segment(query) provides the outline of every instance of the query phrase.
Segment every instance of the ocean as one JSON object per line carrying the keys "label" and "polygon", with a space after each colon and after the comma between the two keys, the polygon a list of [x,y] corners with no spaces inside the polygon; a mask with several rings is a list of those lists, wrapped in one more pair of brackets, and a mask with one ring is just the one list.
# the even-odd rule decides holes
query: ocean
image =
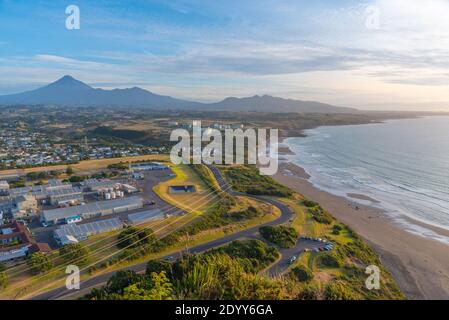
{"label": "ocean", "polygon": [[[408,231],[444,242],[449,244],[449,238],[438,234],[421,223],[414,223],[413,220],[449,230],[449,117],[426,117],[415,119],[393,120],[382,123],[359,125],[321,127],[315,129],[307,130],[305,138],[289,138],[282,142],[296,154],[287,156],[289,161],[303,167],[311,177],[310,181],[317,187],[333,194],[346,197],[354,201],[384,209],[398,223]],[[347,195],[352,193],[365,195],[376,201],[354,199]]]}

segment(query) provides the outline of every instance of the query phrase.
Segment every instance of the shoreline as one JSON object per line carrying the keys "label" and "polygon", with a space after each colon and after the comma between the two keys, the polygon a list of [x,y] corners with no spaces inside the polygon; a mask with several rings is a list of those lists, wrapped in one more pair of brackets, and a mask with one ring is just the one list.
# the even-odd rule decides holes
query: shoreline
{"label": "shoreline", "polygon": [[[347,194],[353,200],[331,194],[316,187],[307,179],[311,178],[304,169],[292,163],[286,162],[280,164],[278,173],[272,177],[279,182],[310,199],[317,202],[337,219],[350,227],[371,245],[379,255],[385,266],[391,273],[408,299],[449,299],[449,246],[438,241],[414,234],[402,228],[389,216],[381,209],[361,204],[355,200],[366,200],[370,202],[370,198],[362,194]],[[413,220],[413,223],[422,225],[429,229],[449,234],[447,230],[437,228]],[[292,152],[283,148],[283,151]]]}

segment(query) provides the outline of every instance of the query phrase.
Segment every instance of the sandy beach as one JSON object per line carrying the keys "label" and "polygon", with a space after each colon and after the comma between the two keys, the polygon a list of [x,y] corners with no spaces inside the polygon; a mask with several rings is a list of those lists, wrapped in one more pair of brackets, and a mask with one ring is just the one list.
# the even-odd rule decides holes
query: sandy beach
{"label": "sandy beach", "polygon": [[[318,202],[327,210],[339,220],[349,226],[368,242],[378,253],[387,269],[393,274],[400,287],[409,299],[449,299],[449,246],[437,241],[415,235],[402,229],[384,212],[377,208],[361,205],[348,199],[330,194],[315,187],[308,181],[308,175],[302,168],[290,163],[283,163],[274,178],[281,183],[304,195],[305,197]],[[370,201],[370,198],[360,194],[349,194],[350,198]],[[429,228],[442,234],[449,235],[448,231],[425,225]]]}

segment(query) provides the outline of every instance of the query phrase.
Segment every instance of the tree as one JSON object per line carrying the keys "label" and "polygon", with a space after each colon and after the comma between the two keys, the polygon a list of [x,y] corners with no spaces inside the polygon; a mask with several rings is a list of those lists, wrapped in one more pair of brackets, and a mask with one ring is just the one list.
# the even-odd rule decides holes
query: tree
{"label": "tree", "polygon": [[152,230],[147,228],[140,229],[133,227],[127,227],[119,234],[117,246],[120,248],[124,248],[126,247],[133,248],[141,246],[146,244],[153,243],[155,237]]}
{"label": "tree", "polygon": [[3,289],[7,287],[8,285],[8,277],[6,273],[4,272],[0,272],[0,289]]}
{"label": "tree", "polygon": [[69,176],[73,175],[74,173],[74,171],[72,167],[70,166],[68,166],[66,170],[66,174]]}
{"label": "tree", "polygon": [[170,274],[171,272],[171,263],[167,261],[163,260],[151,260],[147,263],[146,270],[146,275],[150,275],[154,272],[159,273],[163,271],[167,273],[165,274]]}
{"label": "tree", "polygon": [[59,249],[59,253],[62,258],[67,261],[73,261],[77,263],[84,263],[88,261],[89,257],[89,249],[86,247],[78,243],[73,243],[75,244],[68,244]]}
{"label": "tree", "polygon": [[129,270],[121,270],[116,273],[108,280],[106,290],[110,293],[117,293],[122,294],[124,289],[138,282],[141,278],[135,271]]}
{"label": "tree", "polygon": [[38,273],[42,273],[51,270],[53,267],[53,263],[50,258],[50,257],[40,252],[35,252],[37,253],[34,253],[29,257],[27,262],[32,272],[38,274]]}
{"label": "tree", "polygon": [[6,268],[5,264],[0,262],[0,272],[2,272],[6,270]]}
{"label": "tree", "polygon": [[123,296],[125,300],[171,300],[172,298],[173,286],[163,270],[162,272],[158,273],[155,272],[151,273],[151,288],[149,289],[141,288],[138,283],[131,285],[124,289],[124,294]]}
{"label": "tree", "polygon": [[267,240],[283,248],[291,248],[295,246],[297,241],[298,235],[297,231],[294,228],[280,225],[281,226],[266,226],[259,229],[261,235]]}

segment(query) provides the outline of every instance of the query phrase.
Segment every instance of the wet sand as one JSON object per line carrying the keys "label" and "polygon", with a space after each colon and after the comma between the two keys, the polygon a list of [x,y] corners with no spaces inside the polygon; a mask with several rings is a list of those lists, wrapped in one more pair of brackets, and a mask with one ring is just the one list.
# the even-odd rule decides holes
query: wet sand
{"label": "wet sand", "polygon": [[[449,245],[413,234],[402,229],[388,216],[380,209],[368,206],[361,205],[345,198],[332,195],[315,187],[307,180],[308,176],[302,168],[290,163],[280,164],[280,171],[273,177],[279,182],[302,194],[306,197],[317,202],[339,220],[352,228],[373,247],[380,256],[384,264],[394,277],[403,291],[409,299],[449,299]],[[370,198],[359,194],[352,194],[351,197],[370,201]],[[449,231],[425,225],[430,229],[449,235]]]}

